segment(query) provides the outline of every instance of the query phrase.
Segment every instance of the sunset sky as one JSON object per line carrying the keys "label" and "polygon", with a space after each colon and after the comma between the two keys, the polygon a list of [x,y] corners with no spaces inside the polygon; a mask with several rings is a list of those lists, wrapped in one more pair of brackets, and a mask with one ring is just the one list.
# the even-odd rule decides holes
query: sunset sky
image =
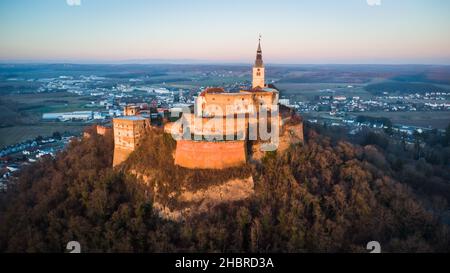
{"label": "sunset sky", "polygon": [[103,63],[142,60],[192,60],[204,62],[230,62],[247,63],[253,61],[259,33],[263,36],[262,46],[266,63],[396,63],[450,64],[450,0],[284,0],[280,1],[242,0],[99,0],[0,0],[0,62],[76,62]]}

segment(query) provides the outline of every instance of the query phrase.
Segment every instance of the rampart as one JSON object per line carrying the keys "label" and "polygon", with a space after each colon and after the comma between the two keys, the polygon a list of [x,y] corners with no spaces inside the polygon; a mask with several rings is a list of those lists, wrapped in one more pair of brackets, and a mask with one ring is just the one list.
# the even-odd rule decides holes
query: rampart
{"label": "rampart", "polygon": [[234,141],[212,142],[200,141],[178,140],[175,155],[175,164],[186,168],[195,169],[222,169],[239,166],[246,163],[246,141]]}
{"label": "rampart", "polygon": [[106,126],[97,125],[96,127],[96,131],[98,135],[102,135],[103,136],[107,134],[112,131],[112,128],[104,127]]}

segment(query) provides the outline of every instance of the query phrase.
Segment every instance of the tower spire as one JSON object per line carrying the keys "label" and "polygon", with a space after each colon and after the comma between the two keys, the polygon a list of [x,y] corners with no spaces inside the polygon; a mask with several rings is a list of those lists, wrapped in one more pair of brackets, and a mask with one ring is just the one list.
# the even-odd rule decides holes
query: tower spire
{"label": "tower spire", "polygon": [[261,49],[261,38],[262,38],[261,34],[259,34],[258,49],[259,52],[263,51]]}
{"label": "tower spire", "polygon": [[261,36],[262,38],[261,33],[259,36],[257,52],[255,63],[255,67],[263,67],[262,53],[261,44]]}
{"label": "tower spire", "polygon": [[253,69],[252,88],[264,88],[265,86],[265,72],[264,65],[262,57],[261,40],[261,35],[260,33],[258,41],[258,45],[255,63],[253,67]]}

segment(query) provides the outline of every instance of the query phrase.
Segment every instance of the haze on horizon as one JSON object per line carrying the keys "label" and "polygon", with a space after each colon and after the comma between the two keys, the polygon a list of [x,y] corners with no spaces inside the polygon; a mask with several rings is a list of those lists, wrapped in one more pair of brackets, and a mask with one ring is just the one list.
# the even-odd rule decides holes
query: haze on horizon
{"label": "haze on horizon", "polygon": [[135,0],[131,1],[111,0],[1,0],[0,5],[0,62],[59,62],[108,63],[147,60],[181,60],[197,62],[248,63],[253,61],[259,32],[263,35],[263,52],[266,63],[301,64],[450,64],[450,0],[295,0],[273,1],[266,0],[226,1],[191,0]]}

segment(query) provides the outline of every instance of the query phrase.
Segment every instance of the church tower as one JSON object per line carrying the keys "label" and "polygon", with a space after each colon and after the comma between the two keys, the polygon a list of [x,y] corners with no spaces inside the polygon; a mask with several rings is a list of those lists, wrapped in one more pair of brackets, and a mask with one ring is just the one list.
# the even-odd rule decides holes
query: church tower
{"label": "church tower", "polygon": [[261,41],[261,37],[260,35],[259,40],[257,52],[255,63],[253,67],[253,72],[252,77],[253,75],[252,82],[252,88],[264,88],[265,86],[265,70],[262,58],[262,52],[260,43]]}

